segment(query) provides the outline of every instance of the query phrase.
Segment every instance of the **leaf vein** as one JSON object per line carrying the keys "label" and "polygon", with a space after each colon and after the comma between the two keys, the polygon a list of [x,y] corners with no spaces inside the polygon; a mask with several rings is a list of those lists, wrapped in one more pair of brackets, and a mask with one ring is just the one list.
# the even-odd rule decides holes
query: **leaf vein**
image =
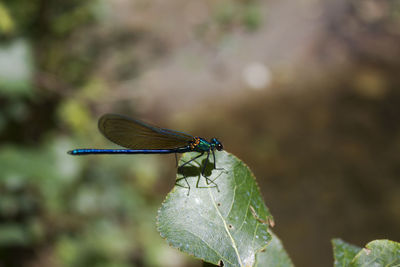
{"label": "leaf vein", "polygon": [[236,195],[236,191],[237,187],[236,184],[233,190],[234,192],[233,191],[233,196],[231,204],[229,210],[227,214],[227,217],[229,217],[230,213],[232,210]]}
{"label": "leaf vein", "polygon": [[215,249],[209,244],[199,236],[193,232],[187,231],[189,230],[184,229],[184,231],[188,232],[188,233],[193,235],[199,239],[213,251],[222,259],[229,263],[233,265],[233,263],[228,260],[228,259],[223,256]]}
{"label": "leaf vein", "polygon": [[233,249],[234,249],[238,259],[240,266],[243,266],[238,249],[236,243],[231,234],[229,230],[225,220],[219,210],[217,206],[214,198],[212,194],[210,188],[208,191],[214,205],[215,209],[216,209],[218,214],[221,218],[222,221],[224,225],[225,230],[230,238],[231,240]]}

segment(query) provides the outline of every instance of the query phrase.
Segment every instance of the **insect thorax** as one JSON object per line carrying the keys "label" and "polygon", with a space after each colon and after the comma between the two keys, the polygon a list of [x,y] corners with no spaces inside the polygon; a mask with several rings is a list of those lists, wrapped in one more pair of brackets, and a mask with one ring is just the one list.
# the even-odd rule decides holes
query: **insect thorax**
{"label": "insect thorax", "polygon": [[198,137],[194,137],[192,141],[191,141],[189,145],[191,149],[191,150],[201,152],[208,151],[211,149],[211,145],[209,142],[202,138]]}

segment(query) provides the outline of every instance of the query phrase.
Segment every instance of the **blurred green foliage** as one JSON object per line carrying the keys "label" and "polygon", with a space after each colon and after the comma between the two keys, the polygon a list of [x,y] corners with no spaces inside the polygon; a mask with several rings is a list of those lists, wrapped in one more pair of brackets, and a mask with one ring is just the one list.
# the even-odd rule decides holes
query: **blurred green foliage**
{"label": "blurred green foliage", "polygon": [[256,30],[260,26],[262,21],[262,17],[261,12],[259,8],[260,3],[256,1],[223,1],[216,4],[215,11],[215,22],[222,27],[243,26],[248,30]]}
{"label": "blurred green foliage", "polygon": [[0,4],[0,33],[5,34],[7,34],[13,31],[15,26],[14,27],[14,22],[10,16],[8,9],[1,3]]}
{"label": "blurred green foliage", "polygon": [[[80,144],[100,144],[102,139],[97,132],[96,121],[90,109],[90,103],[102,100],[98,96],[105,90],[102,81],[90,76],[91,69],[97,60],[97,52],[88,44],[76,42],[80,35],[87,34],[84,29],[96,20],[96,7],[100,2],[91,0],[67,1],[23,1],[13,0],[0,3],[0,163],[0,266],[24,266],[36,263],[42,266],[163,266],[163,259],[160,255],[175,253],[161,239],[155,229],[156,208],[161,201],[160,196],[151,190],[157,181],[160,162],[151,158],[74,158],[67,155],[66,151]],[[62,132],[67,129],[76,136],[66,137]]]}
{"label": "blurred green foliage", "polygon": [[[145,195],[148,187],[154,186],[157,162],[149,160],[144,162],[120,158],[109,159],[101,158],[95,160],[67,157],[65,151],[73,145],[69,140],[56,139],[38,148],[28,149],[15,145],[2,146],[0,152],[1,171],[0,200],[0,261],[8,266],[19,266],[25,262],[37,260],[37,256],[47,256],[65,266],[129,266],[136,261],[155,266],[160,264],[158,257],[153,254],[168,249],[156,232],[154,225],[156,210],[161,200],[154,196]],[[146,184],[129,179],[136,176],[146,180]],[[138,249],[147,251],[145,256],[134,252]],[[48,252],[43,248],[51,249],[51,255],[41,255],[42,252]],[[26,252],[26,257],[15,257]],[[129,170],[123,167],[129,165]]]}
{"label": "blurred green foliage", "polygon": [[[12,98],[19,98],[32,96],[32,84],[33,74],[32,49],[29,42],[22,39],[18,39],[0,47],[0,93],[5,96]],[[8,63],[12,61],[12,65]]]}

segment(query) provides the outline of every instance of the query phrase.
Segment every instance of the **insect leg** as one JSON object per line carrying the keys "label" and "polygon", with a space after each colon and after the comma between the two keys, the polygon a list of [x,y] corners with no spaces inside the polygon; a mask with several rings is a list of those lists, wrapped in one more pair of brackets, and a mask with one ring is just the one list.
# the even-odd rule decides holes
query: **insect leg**
{"label": "insect leg", "polygon": [[214,169],[216,169],[216,162],[215,153],[213,149],[212,151],[213,157]]}
{"label": "insect leg", "polygon": [[[190,189],[191,189],[190,185],[187,180],[187,177],[185,176],[181,178],[178,178],[175,183],[175,185],[180,187],[188,189],[187,195],[189,195]],[[188,186],[181,185],[180,182],[181,180],[185,180],[185,182],[187,185]]]}
{"label": "insect leg", "polygon": [[209,159],[210,153],[211,152],[207,151],[207,156],[204,164],[202,168],[201,175],[203,175],[205,178],[204,174],[206,167],[209,162]]}
{"label": "insect leg", "polygon": [[[209,163],[209,159],[210,153],[208,150],[207,154],[207,157],[203,166],[202,172],[202,176],[205,177],[207,185],[213,184],[217,189],[219,192],[218,186],[215,182],[204,175],[205,169],[208,163]],[[197,185],[195,186],[198,186],[198,182]]]}
{"label": "insect leg", "polygon": [[183,167],[189,163],[195,160],[200,157],[205,153],[203,152],[200,153],[200,154],[195,157],[184,163],[180,166],[177,168],[179,169]]}

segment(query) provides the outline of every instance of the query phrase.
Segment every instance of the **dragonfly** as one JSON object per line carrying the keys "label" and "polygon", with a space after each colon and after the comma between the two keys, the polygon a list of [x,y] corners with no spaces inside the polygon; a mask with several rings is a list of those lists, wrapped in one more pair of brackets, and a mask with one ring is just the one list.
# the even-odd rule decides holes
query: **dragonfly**
{"label": "dragonfly", "polygon": [[[108,139],[114,143],[126,149],[97,149],[87,148],[70,150],[67,154],[74,155],[105,154],[175,154],[175,155],[188,152],[198,152],[199,154],[178,167],[180,169],[194,161],[207,153],[206,159],[201,171],[201,175],[206,178],[207,184],[212,183],[216,185],[214,182],[204,175],[206,167],[209,162],[210,155],[212,154],[214,169],[216,168],[215,150],[219,151],[223,150],[223,145],[218,139],[213,138],[209,141],[201,137],[191,135],[178,131],[158,127],[123,115],[115,114],[105,114],[99,119],[98,124],[99,131]],[[198,187],[199,180],[195,186]],[[187,185],[191,188],[186,180]]]}

